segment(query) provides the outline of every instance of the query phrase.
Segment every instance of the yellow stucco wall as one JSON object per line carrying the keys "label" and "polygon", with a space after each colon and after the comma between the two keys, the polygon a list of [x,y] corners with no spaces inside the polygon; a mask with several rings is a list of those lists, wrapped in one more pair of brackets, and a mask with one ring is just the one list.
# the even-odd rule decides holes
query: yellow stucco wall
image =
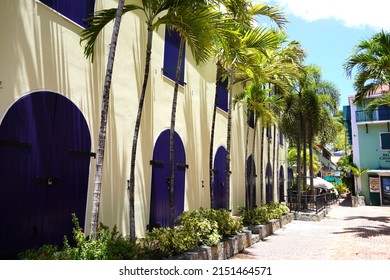
{"label": "yellow stucco wall", "polygon": [[[108,26],[100,37],[93,64],[84,57],[79,35],[82,28],[35,0],[3,0],[0,4],[0,17],[2,21],[0,47],[1,64],[0,69],[0,122],[9,108],[21,97],[31,92],[47,89],[60,93],[67,97],[81,110],[89,125],[92,141],[92,151],[96,151],[96,146],[100,121],[101,100],[109,43],[111,38],[112,24]],[[130,155],[134,126],[143,77],[143,71],[145,62],[146,34],[145,20],[140,13],[128,13],[123,17],[120,31],[112,82],[102,189],[101,211],[100,218],[102,222],[110,226],[116,224],[122,233],[128,233],[128,200],[127,183],[130,167]],[[189,50],[186,55],[185,72],[186,85],[179,90],[176,121],[176,130],[183,142],[186,152],[187,163],[190,167],[186,172],[185,210],[202,207],[209,207],[209,173],[208,168],[210,131],[215,88],[215,63],[211,62],[202,66],[196,66]],[[136,217],[136,235],[143,236],[149,220],[149,206],[152,168],[149,162],[153,155],[153,146],[160,133],[170,126],[171,105],[173,92],[173,83],[162,75],[164,44],[164,27],[161,27],[154,35],[150,76],[144,108],[137,153],[135,213]],[[233,113],[231,164],[231,207],[235,215],[239,206],[244,206],[245,200],[244,192],[246,119],[242,108],[237,108]],[[227,114],[218,109],[216,124],[214,151],[220,146],[226,147]],[[86,230],[88,231],[90,222],[95,163],[92,158],[90,169],[88,202],[86,212]],[[285,167],[285,178],[287,178],[286,145],[280,151],[279,162],[275,168],[274,196],[277,200],[277,176],[280,165]],[[258,128],[256,153],[257,187],[260,188],[260,146],[261,130]],[[96,0],[97,9],[112,7],[116,7],[117,2],[113,0]],[[257,202],[260,203],[260,192],[257,190]],[[264,155],[263,164],[265,169],[267,159]],[[251,146],[253,130],[248,141]],[[265,155],[268,147],[265,136]],[[265,195],[265,185],[262,192]]]}

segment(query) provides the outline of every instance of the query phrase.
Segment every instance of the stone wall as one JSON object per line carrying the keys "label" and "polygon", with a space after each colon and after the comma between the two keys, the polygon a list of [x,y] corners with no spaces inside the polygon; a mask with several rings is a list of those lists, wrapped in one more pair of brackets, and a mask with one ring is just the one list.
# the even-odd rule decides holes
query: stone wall
{"label": "stone wall", "polygon": [[215,246],[200,246],[197,250],[185,253],[176,258],[180,260],[224,260],[229,258],[238,253],[242,252],[245,248],[249,247],[275,232],[282,227],[294,220],[294,213],[290,213],[282,216],[281,219],[273,219],[268,224],[262,225],[258,225],[245,228],[242,232],[234,236],[225,239]]}

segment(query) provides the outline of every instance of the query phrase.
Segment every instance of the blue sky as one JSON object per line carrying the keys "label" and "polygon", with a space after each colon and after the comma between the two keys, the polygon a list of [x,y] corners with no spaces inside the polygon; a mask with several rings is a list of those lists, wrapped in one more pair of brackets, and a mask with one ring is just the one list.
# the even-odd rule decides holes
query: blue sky
{"label": "blue sky", "polygon": [[306,64],[315,64],[321,67],[324,79],[333,82],[339,90],[341,95],[340,102],[340,109],[344,105],[348,105],[348,96],[354,93],[353,86],[353,80],[346,76],[342,66],[345,61],[352,52],[355,45],[364,39],[368,39],[374,34],[382,29],[386,30],[390,30],[390,1],[386,0],[371,0],[369,1],[351,0],[264,0],[262,1],[252,1],[267,3],[273,6],[278,5],[287,16],[289,22],[286,27],[286,30],[290,40],[297,40],[306,49],[308,56],[306,60]]}

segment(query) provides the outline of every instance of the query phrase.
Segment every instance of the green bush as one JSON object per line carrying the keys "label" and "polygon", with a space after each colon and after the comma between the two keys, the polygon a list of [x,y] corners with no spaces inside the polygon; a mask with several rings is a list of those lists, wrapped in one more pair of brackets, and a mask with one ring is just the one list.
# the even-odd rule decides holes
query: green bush
{"label": "green bush", "polygon": [[247,225],[255,225],[264,224],[268,223],[271,218],[270,217],[269,211],[267,206],[265,205],[260,205],[255,208],[251,210],[249,210],[245,208],[240,208],[240,215],[244,224]]}
{"label": "green bush", "polygon": [[203,244],[208,245],[214,245],[218,243],[221,239],[221,235],[219,232],[219,225],[217,221],[212,217],[213,215],[211,211],[201,209],[200,210],[184,211],[178,218],[181,224],[182,230],[192,236],[195,240],[197,244],[196,246]]}
{"label": "green bush", "polygon": [[222,209],[218,210],[210,209],[199,209],[201,210],[184,211],[178,218],[181,225],[173,229],[169,228],[164,228],[154,229],[147,237],[147,242],[153,245],[154,250],[165,257],[169,257],[180,254],[184,252],[193,250],[202,245],[212,246],[217,244],[225,237],[237,234],[243,229],[242,221],[239,219],[234,219],[227,210]]}
{"label": "green bush", "polygon": [[281,202],[279,205],[279,207],[282,211],[283,215],[285,215],[289,213],[290,211],[289,207],[287,206],[285,202]]}
{"label": "green bush", "polygon": [[173,229],[169,228],[157,228],[147,234],[146,238],[133,241],[128,238],[123,236],[118,232],[116,226],[111,231],[106,225],[100,224],[95,241],[89,236],[85,235],[79,225],[77,218],[73,214],[73,224],[74,222],[73,235],[74,245],[72,247],[65,236],[63,246],[60,251],[57,246],[45,245],[36,250],[29,250],[18,255],[22,259],[86,260],[153,259],[161,259],[180,254],[184,252],[193,250],[202,245],[216,245],[225,237],[238,234],[243,228],[242,219],[236,219],[231,216],[230,212],[224,209],[217,210],[211,209],[198,209],[200,210],[186,211],[179,216],[180,225]]}
{"label": "green bush", "polygon": [[262,204],[251,210],[244,208],[240,208],[240,215],[242,220],[245,225],[255,225],[264,224],[268,223],[270,219],[277,219],[281,218],[281,216],[290,212],[290,210],[285,203],[277,203],[275,202],[270,204]]}
{"label": "green bush", "polygon": [[208,209],[200,209],[200,212],[202,216],[211,221],[217,222],[217,226],[218,232],[222,237],[227,237],[233,235],[235,235],[242,231],[243,228],[242,221],[231,216],[230,212],[225,209],[213,210],[215,209],[206,208]]}
{"label": "green bush", "polygon": [[40,248],[35,250],[34,249],[23,252],[18,255],[20,259],[39,260],[48,259],[55,260],[96,260],[143,259],[150,254],[149,248],[141,245],[127,237],[123,237],[117,230],[116,226],[111,230],[106,226],[101,223],[95,241],[89,236],[85,235],[79,225],[78,219],[73,214],[73,221],[74,225],[73,232],[73,237],[75,245],[73,247],[69,244],[68,239],[64,236],[63,248],[59,251],[57,246],[49,245],[44,245]]}
{"label": "green bush", "polygon": [[26,251],[19,254],[18,255],[19,259],[26,260],[51,260],[58,259],[57,255],[58,251],[58,247],[53,245],[44,245],[38,249],[31,249]]}

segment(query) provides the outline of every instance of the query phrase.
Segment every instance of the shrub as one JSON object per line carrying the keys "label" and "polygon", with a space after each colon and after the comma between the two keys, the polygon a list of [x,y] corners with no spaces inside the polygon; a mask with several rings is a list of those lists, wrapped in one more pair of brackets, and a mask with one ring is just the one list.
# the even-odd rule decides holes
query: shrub
{"label": "shrub", "polygon": [[285,215],[289,213],[290,211],[289,207],[287,206],[285,202],[281,202],[279,206],[279,207],[282,211],[283,215]]}
{"label": "shrub", "polygon": [[195,249],[197,246],[196,237],[192,234],[188,234],[182,226],[173,229],[169,228],[154,228],[152,232],[148,234],[147,238],[150,242],[154,244],[154,249],[163,257],[168,257],[188,251]]}
{"label": "shrub", "polygon": [[192,235],[195,239],[198,245],[204,244],[207,245],[214,245],[220,241],[221,237],[219,230],[219,225],[216,220],[212,218],[209,212],[202,210],[185,211],[179,216],[179,220],[181,224],[183,231],[187,231],[189,235]]}
{"label": "shrub", "polygon": [[58,247],[53,245],[44,245],[38,249],[31,249],[26,251],[19,254],[18,255],[19,259],[24,260],[50,260],[57,259],[56,255],[58,251]]}
{"label": "shrub", "polygon": [[45,245],[37,250],[29,250],[20,254],[20,259],[44,259],[89,260],[152,259],[162,259],[193,250],[202,245],[207,245],[211,246],[219,243],[223,237],[234,235],[242,231],[243,227],[242,220],[233,218],[228,210],[200,209],[201,210],[185,211],[179,217],[180,225],[173,229],[169,228],[156,228],[151,232],[147,234],[146,238],[135,241],[121,235],[117,230],[115,225],[111,231],[107,226],[100,224],[95,241],[89,236],[85,235],[79,225],[77,218],[73,214],[73,221],[74,225],[73,232],[74,246],[71,246],[66,237],[64,237],[63,248],[59,251],[57,246]]}
{"label": "shrub", "polygon": [[247,208],[240,208],[240,215],[245,225],[254,225],[265,224],[269,222],[270,218],[270,216],[268,208],[266,205],[260,205],[255,208],[251,210],[245,209]]}
{"label": "shrub", "polygon": [[49,245],[44,245],[40,248],[35,250],[28,250],[18,255],[20,259],[38,260],[42,259],[61,260],[102,260],[137,259],[141,259],[150,254],[149,249],[146,247],[141,246],[127,237],[123,237],[117,230],[116,226],[111,230],[106,226],[101,223],[95,241],[89,236],[85,235],[79,225],[78,220],[74,214],[72,219],[74,224],[73,235],[75,246],[73,247],[69,244],[68,239],[64,236],[63,248],[59,251],[57,246]]}
{"label": "shrub", "polygon": [[281,216],[290,212],[290,210],[285,203],[275,203],[277,202],[269,204],[262,204],[251,210],[244,208],[240,208],[240,215],[244,224],[247,225],[255,225],[264,224],[268,223],[270,219],[277,219],[281,218]]}
{"label": "shrub", "polygon": [[147,237],[147,242],[153,245],[154,250],[155,250],[165,257],[170,257],[184,252],[193,250],[202,245],[206,245],[210,246],[218,244],[222,238],[239,233],[243,229],[242,221],[238,219],[234,219],[227,210],[222,209],[218,210],[210,209],[201,209],[199,210],[185,211],[178,218],[181,225],[173,229],[169,228],[164,228],[154,229]]}
{"label": "shrub", "polygon": [[243,228],[242,221],[231,216],[230,212],[225,209],[220,209],[216,210],[208,208],[209,209],[201,209],[200,211],[203,216],[208,220],[216,222],[217,224],[218,233],[223,237],[232,236],[230,235],[235,235],[242,231]]}

